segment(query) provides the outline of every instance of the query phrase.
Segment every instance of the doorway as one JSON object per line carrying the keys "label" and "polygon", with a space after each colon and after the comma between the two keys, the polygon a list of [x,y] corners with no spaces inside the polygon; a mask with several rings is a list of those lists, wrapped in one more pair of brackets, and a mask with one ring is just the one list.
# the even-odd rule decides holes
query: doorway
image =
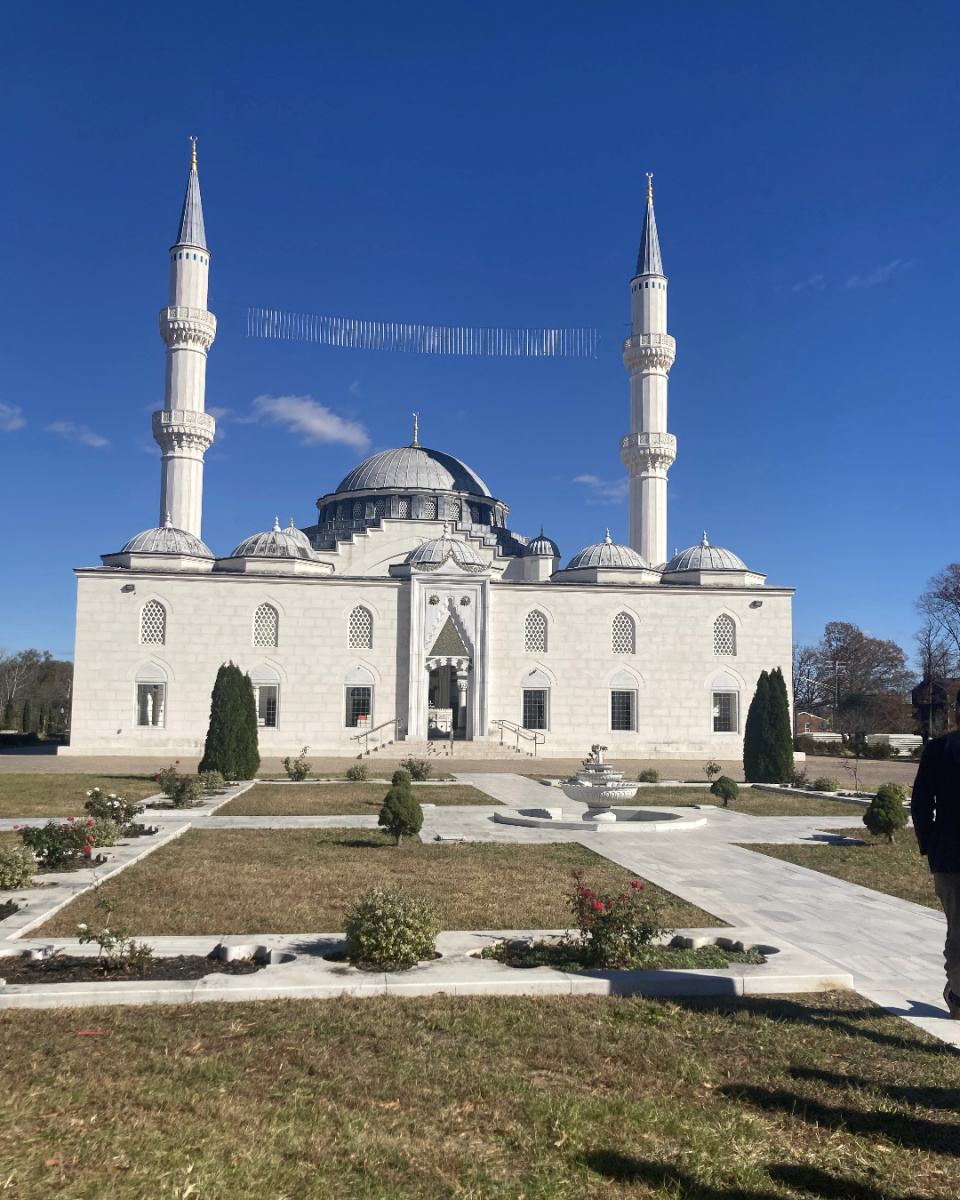
{"label": "doorway", "polygon": [[428,710],[428,739],[449,739],[452,734],[455,739],[464,739],[466,735],[466,709],[460,705],[460,694],[457,684],[457,675],[455,667],[448,665],[440,665],[430,670],[429,675]]}

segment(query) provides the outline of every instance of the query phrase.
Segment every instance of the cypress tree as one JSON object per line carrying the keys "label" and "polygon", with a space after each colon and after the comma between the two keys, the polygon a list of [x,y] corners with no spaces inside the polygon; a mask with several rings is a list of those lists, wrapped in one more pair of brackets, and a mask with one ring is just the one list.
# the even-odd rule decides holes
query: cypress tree
{"label": "cypress tree", "polygon": [[770,673],[763,671],[758,680],[756,690],[748,712],[744,735],[744,770],[747,782],[786,783],[793,778],[793,748],[789,717],[789,708],[785,684],[780,667]]}
{"label": "cypress tree", "polygon": [[769,750],[772,768],[777,774],[777,782],[790,783],[794,773],[794,753],[788,694],[782,670],[778,666],[770,674],[770,689],[771,709]]}
{"label": "cypress tree", "polygon": [[14,702],[11,697],[5,704],[3,714],[3,728],[9,730],[14,730],[17,726],[16,711]]}
{"label": "cypress tree", "polygon": [[33,707],[29,699],[24,702],[22,713],[22,724],[21,728],[23,733],[32,733],[34,720]]}
{"label": "cypress tree", "polygon": [[248,675],[243,674],[237,666],[231,662],[219,668],[211,699],[211,712],[203,759],[199,765],[198,772],[218,770],[228,779],[249,779],[254,777],[260,764],[257,717],[252,685]]}

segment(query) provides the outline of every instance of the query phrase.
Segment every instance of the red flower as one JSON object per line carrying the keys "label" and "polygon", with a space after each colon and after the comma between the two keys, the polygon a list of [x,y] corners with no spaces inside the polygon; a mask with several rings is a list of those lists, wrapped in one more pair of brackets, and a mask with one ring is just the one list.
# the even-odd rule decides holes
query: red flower
{"label": "red flower", "polygon": [[594,910],[602,912],[604,906],[600,902],[595,900],[592,905]]}
{"label": "red flower", "polygon": [[634,880],[631,884],[631,888],[637,889],[642,886],[638,880]]}
{"label": "red flower", "polygon": [[92,827],[95,823],[95,821],[91,818],[87,820],[87,825]]}

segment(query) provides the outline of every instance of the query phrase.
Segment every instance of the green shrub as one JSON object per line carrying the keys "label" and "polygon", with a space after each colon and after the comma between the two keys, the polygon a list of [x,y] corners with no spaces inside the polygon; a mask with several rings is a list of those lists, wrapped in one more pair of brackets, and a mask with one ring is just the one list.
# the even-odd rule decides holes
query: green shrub
{"label": "green shrub", "polygon": [[627,966],[654,938],[666,933],[662,917],[662,903],[654,898],[641,881],[634,880],[627,891],[619,896],[596,894],[585,885],[583,870],[575,869],[571,873],[575,882],[574,891],[567,895],[576,925],[579,929],[588,967],[611,969]]}
{"label": "green shrub", "polygon": [[638,781],[644,783],[650,783],[655,784],[660,782],[661,776],[659,771],[655,769],[646,769],[639,772],[638,777]]}
{"label": "green shrub", "polygon": [[412,758],[413,757],[401,761],[400,766],[408,771],[412,780],[420,782],[428,780],[432,774],[433,766],[428,760]]}
{"label": "green shrub", "polygon": [[739,792],[737,783],[729,777],[721,775],[710,787],[710,793],[723,800],[723,806],[727,807],[730,800],[737,800]]}
{"label": "green shrub", "polygon": [[345,919],[347,941],[346,956],[352,962],[373,965],[383,969],[405,969],[434,956],[436,940],[440,924],[435,904],[431,897],[407,894],[400,891],[376,888],[356,898]]}
{"label": "green shrub", "polygon": [[394,772],[391,780],[393,786],[405,787],[409,788],[411,784],[411,777],[410,773],[404,770],[398,770]]}
{"label": "green shrub", "polygon": [[47,869],[75,865],[87,855],[94,842],[94,818],[77,821],[71,817],[66,823],[51,819],[42,827],[17,827],[23,845],[31,849],[41,869]]}
{"label": "green shrub", "polygon": [[831,777],[818,777],[813,782],[812,786],[813,790],[825,792],[836,792],[840,790],[841,785],[839,781]]}
{"label": "green shrub", "polygon": [[257,714],[252,685],[249,677],[231,662],[219,668],[212,693],[210,717],[203,758],[197,769],[201,772],[217,769],[228,779],[254,779],[260,766]]}
{"label": "green shrub", "polygon": [[16,713],[16,708],[12,698],[5,703],[3,714],[3,723],[2,727],[7,730],[18,730],[18,725]]}
{"label": "green shrub", "polygon": [[204,786],[202,780],[199,776],[186,775],[181,777],[172,800],[173,807],[178,808],[190,807],[203,800]]}
{"label": "green shrub", "polygon": [[14,890],[30,886],[33,877],[37,869],[37,862],[31,850],[26,845],[0,846],[0,890]]}
{"label": "green shrub", "polygon": [[[104,795],[99,787],[86,792],[87,798],[84,807],[87,813],[96,820],[110,821],[116,824],[120,833],[125,832],[134,823],[134,819],[144,811],[143,806],[129,803],[124,798],[114,794]],[[113,843],[98,843],[96,844],[113,844]]]}
{"label": "green shrub", "polygon": [[367,765],[363,763],[357,763],[348,768],[346,772],[346,778],[351,781],[366,781],[369,777],[369,771]]}
{"label": "green shrub", "polygon": [[111,819],[95,818],[92,828],[94,838],[93,847],[115,846],[122,834],[122,828]]}
{"label": "green shrub", "polygon": [[870,805],[863,815],[863,823],[874,836],[886,836],[888,842],[893,844],[896,831],[906,826],[908,819],[907,811],[904,805],[904,798],[894,785],[884,784],[879,788]]}
{"label": "green shrub", "polygon": [[156,773],[155,778],[162,792],[170,798],[174,798],[181,779],[181,776],[177,769],[179,765],[179,759],[176,763],[161,769],[160,771]]}
{"label": "green shrub", "polygon": [[395,837],[397,846],[401,843],[403,837],[419,833],[423,823],[423,813],[420,805],[410,788],[401,786],[393,786],[387,791],[378,819],[378,825],[384,828]]}
{"label": "green shrub", "polygon": [[200,777],[205,792],[210,793],[220,793],[225,787],[226,782],[224,777],[220,771],[212,769],[203,773]]}
{"label": "green shrub", "polygon": [[21,728],[24,733],[29,733],[34,732],[34,714],[33,707],[30,701],[26,700],[23,705],[21,723]]}
{"label": "green shrub", "polygon": [[290,780],[296,782],[302,782],[308,777],[312,769],[312,764],[305,761],[308,747],[304,746],[296,759],[292,759],[288,756],[281,761]]}

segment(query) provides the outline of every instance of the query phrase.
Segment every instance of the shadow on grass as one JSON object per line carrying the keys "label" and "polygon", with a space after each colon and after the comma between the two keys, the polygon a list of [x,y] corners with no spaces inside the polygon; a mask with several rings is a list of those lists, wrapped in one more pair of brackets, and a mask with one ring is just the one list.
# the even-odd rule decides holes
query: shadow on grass
{"label": "shadow on grass", "polygon": [[955,1112],[960,1110],[960,1088],[944,1088],[933,1086],[902,1086],[856,1076],[804,1067],[792,1067],[788,1073],[792,1078],[803,1080],[813,1080],[827,1083],[833,1086],[859,1090],[873,1090],[893,1100],[916,1105],[929,1109]]}
{"label": "shadow on grass", "polygon": [[797,1191],[805,1192],[819,1200],[924,1200],[917,1192],[894,1196],[889,1191],[845,1177],[838,1177],[814,1167],[791,1164],[769,1165],[766,1170],[775,1181]]}

